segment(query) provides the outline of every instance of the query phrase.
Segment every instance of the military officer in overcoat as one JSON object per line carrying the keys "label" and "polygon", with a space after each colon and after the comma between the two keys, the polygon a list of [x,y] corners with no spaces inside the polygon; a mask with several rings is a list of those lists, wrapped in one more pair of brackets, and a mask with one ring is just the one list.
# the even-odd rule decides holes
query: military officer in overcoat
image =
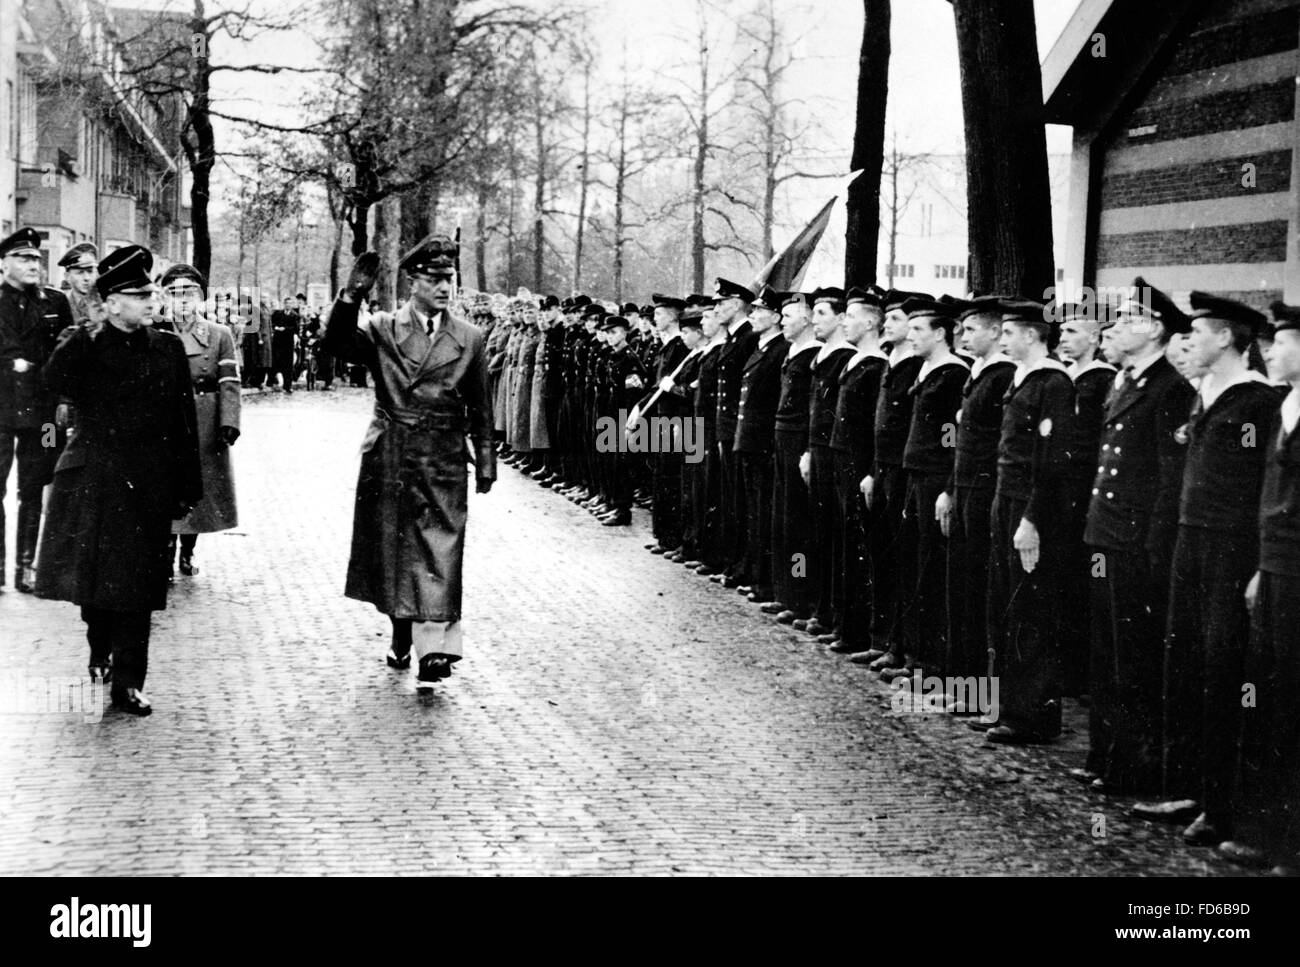
{"label": "military officer in overcoat", "polygon": [[379,257],[372,252],[360,256],[329,318],[325,340],[331,354],[368,368],[375,379],[375,414],[362,445],[346,596],[370,603],[390,617],[394,642],[387,659],[391,667],[408,668],[412,646],[418,658],[418,688],[425,689],[451,674],[451,666],[463,656],[461,627],[462,571],[467,504],[466,459],[474,460],[478,493],[488,493],[497,474],[483,333],[449,309],[458,244],[436,232],[422,240],[398,265],[411,279],[411,298],[394,313],[377,313],[363,329],[357,326],[358,303],[375,281]]}
{"label": "military officer in overcoat", "polygon": [[5,520],[3,504],[9,474],[16,456],[18,468],[18,509],[15,584],[19,591],[31,593],[35,576],[33,568],[41,519],[43,489],[50,480],[62,440],[54,425],[58,400],[42,383],[39,371],[53,352],[59,333],[74,322],[66,298],[60,291],[40,285],[40,239],[34,229],[22,228],[0,241],[0,397],[0,589],[5,583]]}
{"label": "military officer in overcoat", "polygon": [[226,326],[208,319],[200,310],[207,293],[206,279],[195,267],[179,262],[163,273],[159,283],[167,299],[167,312],[184,347],[193,382],[204,495],[188,516],[173,523],[169,566],[174,554],[179,534],[180,553],[179,568],[182,575],[191,576],[199,569],[192,563],[198,535],[229,529],[238,524],[234,480],[229,451],[240,435],[241,398],[239,369],[233,336]]}
{"label": "military officer in overcoat", "polygon": [[96,286],[104,301],[107,322],[67,328],[41,374],[49,390],[71,400],[78,409],[78,426],[56,467],[40,549],[36,595],[78,604],[87,627],[92,681],[110,682],[113,704],[132,715],[149,715],[153,708],[144,694],[152,611],[166,608],[168,539],[171,521],[184,518],[203,496],[191,375],[180,338],[152,328],[152,256],[146,248],[132,245],[117,249],[99,263]]}

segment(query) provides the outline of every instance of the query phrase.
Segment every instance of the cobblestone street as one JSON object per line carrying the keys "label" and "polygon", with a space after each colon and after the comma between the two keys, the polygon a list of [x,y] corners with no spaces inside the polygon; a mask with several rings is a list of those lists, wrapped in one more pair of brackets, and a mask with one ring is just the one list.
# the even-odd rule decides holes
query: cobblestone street
{"label": "cobblestone street", "polygon": [[156,712],[148,719],[46,706],[42,681],[85,675],[86,643],[76,607],[16,594],[10,581],[0,599],[3,713],[0,717],[0,874],[508,873],[1225,874],[1234,869],[1180,842],[1177,829],[1128,819],[1128,800],[1106,801],[1065,778],[1064,767],[1081,764],[1087,732],[1080,709],[1070,709],[1064,742],[1044,749],[999,749],[947,716],[890,716],[888,687],[801,634],[774,624],[738,595],[646,552],[648,515],[638,510],[633,528],[600,528],[588,514],[505,466],[491,495],[471,497],[466,568],[466,658],[432,696],[417,696],[411,675],[386,668],[387,618],[342,596],[358,455],[371,404],[367,392],[339,391],[246,397],[243,436],[233,450],[242,520],[237,530],[199,538],[194,578],[178,578],[166,611],[156,614],[147,690]]}

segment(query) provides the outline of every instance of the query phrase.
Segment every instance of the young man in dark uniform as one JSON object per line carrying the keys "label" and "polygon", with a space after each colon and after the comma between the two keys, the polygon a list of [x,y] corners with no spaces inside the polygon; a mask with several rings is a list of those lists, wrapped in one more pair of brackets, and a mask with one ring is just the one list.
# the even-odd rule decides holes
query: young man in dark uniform
{"label": "young man in dark uniform", "polygon": [[837,574],[835,610],[839,618],[838,639],[830,643],[833,653],[864,654],[870,647],[872,579],[867,543],[870,524],[862,490],[865,480],[871,475],[874,458],[874,420],[876,401],[889,363],[880,346],[884,291],[874,288],[867,290],[852,288],[847,295],[843,333],[855,350],[840,373],[834,425],[829,444],[834,460],[834,483],[843,530]]}
{"label": "young man in dark uniform", "polygon": [[[671,394],[665,382],[671,383],[688,350],[680,334],[680,316],[685,306],[684,300],[656,293],[653,297],[655,326],[660,342],[656,356],[653,385],[663,390],[653,409],[654,415],[679,420],[690,416],[682,398]],[[681,485],[685,454],[676,450],[652,456],[652,533],[656,541],[649,549],[656,554],[672,553],[682,545]]]}
{"label": "young man in dark uniform", "polygon": [[1060,735],[1062,700],[1057,649],[1062,589],[1068,557],[1068,490],[1066,485],[1070,446],[1074,440],[1075,397],[1073,385],[1062,363],[1048,355],[1055,346],[1056,326],[1041,303],[1017,300],[1004,305],[1002,349],[1017,365],[1004,405],[998,455],[998,478],[991,518],[992,547],[989,564],[989,640],[999,684],[999,708],[995,725],[986,732],[988,741],[1009,744],[1046,741]]}
{"label": "young man in dark uniform", "polygon": [[[1151,793],[1161,785],[1162,669],[1172,551],[1175,541],[1187,437],[1181,435],[1195,392],[1165,357],[1170,336],[1190,330],[1190,319],[1164,294],[1140,277],[1135,280],[1136,295],[1118,308],[1110,342],[1124,363],[1107,403],[1084,538],[1091,555],[1090,749],[1084,775],[1098,791],[1110,793]],[[1173,816],[1183,817],[1193,805],[1184,804]]]}
{"label": "young man in dark uniform", "polygon": [[805,293],[789,293],[782,306],[782,331],[790,346],[781,371],[781,389],[775,418],[772,547],[772,569],[775,600],[764,605],[762,611],[775,614],[777,622],[788,624],[811,615],[810,588],[807,580],[810,537],[809,492],[800,471],[800,462],[808,447],[808,423],[813,360],[823,344],[815,338],[812,326],[811,298]]}
{"label": "young man in dark uniform", "polygon": [[1300,306],[1272,305],[1276,327],[1266,357],[1270,372],[1287,383],[1276,430],[1265,443],[1265,468],[1260,501],[1258,570],[1247,587],[1245,601],[1252,615],[1251,637],[1246,652],[1244,679],[1256,688],[1254,707],[1242,710],[1241,800],[1232,838],[1218,845],[1217,852],[1231,861],[1257,866],[1271,864],[1276,875],[1300,875],[1300,707],[1295,700],[1300,691],[1300,431]]}
{"label": "young man in dark uniform", "polygon": [[732,589],[743,583],[737,573],[744,555],[746,539],[744,493],[739,471],[739,461],[734,448],[740,392],[744,367],[759,340],[748,319],[755,295],[747,288],[724,278],[717,278],[715,311],[726,334],[719,352],[716,424],[719,480],[719,538],[722,573],[710,578]]}
{"label": "young man in dark uniform", "polygon": [[937,503],[951,476],[954,460],[958,411],[961,407],[962,388],[969,376],[969,366],[951,350],[956,321],[951,304],[915,297],[902,306],[909,318],[909,341],[916,357],[922,360],[913,389],[912,417],[902,462],[907,478],[900,545],[906,552],[900,559],[899,632],[895,638],[895,654],[902,654],[905,664],[881,677],[897,677],[918,666],[933,675],[944,676],[948,636],[946,598],[947,543],[935,514]]}
{"label": "young man in dark uniform", "polygon": [[775,421],[781,386],[781,370],[789,348],[780,328],[780,310],[785,295],[765,286],[751,306],[750,324],[758,340],[743,369],[737,412],[737,426],[734,446],[743,488],[746,518],[744,554],[739,574],[749,583],[740,588],[752,602],[763,604],[774,599],[772,572],[772,525]]}
{"label": "young man in dark uniform", "polygon": [[836,639],[839,622],[835,606],[844,534],[844,529],[835,482],[835,459],[829,441],[834,428],[839,389],[839,377],[855,350],[844,336],[844,292],[838,288],[822,288],[814,291],[812,324],[815,337],[823,344],[813,361],[808,420],[808,446],[800,462],[801,475],[808,486],[812,531],[807,569],[814,613],[806,620],[795,620],[794,627],[815,636],[826,636],[827,641]]}
{"label": "young man in dark uniform", "polygon": [[[699,382],[699,369],[703,359],[704,341],[702,330],[702,310],[696,306],[685,306],[678,317],[682,341],[688,350],[666,394],[674,398],[672,409],[686,419],[695,419],[694,401]],[[683,460],[680,492],[681,522],[681,545],[676,551],[665,553],[665,559],[681,564],[694,561],[698,567],[701,552],[696,505],[697,495],[701,492],[704,468],[702,461],[687,461]]]}
{"label": "young man in dark uniform", "polygon": [[902,305],[917,294],[893,289],[885,297],[884,337],[890,364],[878,397],[874,421],[875,443],[875,464],[862,492],[873,519],[869,542],[874,580],[873,587],[872,650],[853,657],[869,663],[872,670],[903,667],[903,654],[893,648],[893,635],[898,616],[899,562],[904,555],[899,544],[906,491],[903,454],[910,428],[913,398],[911,390],[923,361],[914,354],[907,338],[908,317]]}
{"label": "young man in dark uniform", "polygon": [[[621,316],[610,316],[603,321],[601,328],[609,337],[609,352],[607,364],[607,406],[617,425],[625,419],[643,393],[648,377],[640,359],[627,342],[630,321]],[[631,509],[635,484],[633,469],[638,454],[618,450],[608,456],[610,475],[610,511],[599,518],[603,526],[628,526],[631,522]]]}
{"label": "young man in dark uniform", "polygon": [[1058,316],[1061,323],[1060,354],[1074,383],[1076,392],[1076,440],[1072,446],[1069,471],[1071,559],[1064,591],[1065,601],[1061,625],[1061,663],[1064,695],[1077,698],[1087,690],[1091,630],[1089,596],[1091,557],[1083,537],[1100,442],[1106,400],[1114,383],[1116,368],[1098,357],[1103,332],[1112,324],[1111,305],[1103,300],[1093,304],[1062,304]]}
{"label": "young man in dark uniform", "polygon": [[[1001,349],[1002,297],[985,296],[963,303],[958,315],[963,347],[974,361],[964,386],[957,422],[953,470],[947,489],[937,500],[935,510],[941,532],[948,538],[948,593],[949,635],[946,668],[949,675],[961,678],[991,675],[987,628],[988,561],[991,546],[990,523],[997,476],[997,455],[1005,396],[1015,373],[1015,364]],[[963,715],[974,710],[954,703],[949,710]]]}
{"label": "young man in dark uniform", "polygon": [[96,286],[104,302],[106,320],[66,329],[41,374],[47,387],[78,407],[78,427],[56,468],[47,524],[42,534],[36,588],[37,596],[76,603],[87,626],[92,681],[110,682],[113,705],[129,713],[146,717],[153,707],[142,691],[147,670],[152,611],[166,608],[169,540],[172,521],[183,519],[203,495],[193,390],[184,348],[178,336],[152,329],[152,255],[141,246],[125,246],[109,254],[99,265]]}
{"label": "young man in dark uniform", "polygon": [[40,285],[40,238],[33,228],[22,228],[0,241],[0,386],[0,589],[5,583],[5,519],[3,505],[10,470],[16,458],[18,467],[18,518],[15,544],[16,556],[15,585],[20,592],[32,593],[35,576],[33,566],[41,520],[43,489],[49,483],[64,439],[54,426],[59,399],[42,384],[40,372],[54,350],[59,334],[74,322],[67,299],[60,291]]}
{"label": "young man in dark uniform", "polygon": [[1258,566],[1260,494],[1271,441],[1276,433],[1280,393],[1247,363],[1249,350],[1268,320],[1263,314],[1235,301],[1193,291],[1190,296],[1192,311],[1191,353],[1198,370],[1204,372],[1190,416],[1179,432],[1188,440],[1179,512],[1178,538],[1174,551],[1164,666],[1164,785],[1167,798],[1200,800],[1201,813],[1183,833],[1188,843],[1213,846],[1229,838],[1234,820],[1239,734],[1244,714],[1242,686],[1249,620],[1243,594]]}

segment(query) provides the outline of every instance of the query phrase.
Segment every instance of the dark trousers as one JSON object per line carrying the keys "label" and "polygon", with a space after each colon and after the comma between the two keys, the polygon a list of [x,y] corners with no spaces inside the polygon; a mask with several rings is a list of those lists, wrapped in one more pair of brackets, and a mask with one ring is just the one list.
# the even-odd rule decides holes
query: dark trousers
{"label": "dark trousers", "polygon": [[700,537],[699,533],[700,519],[696,504],[703,489],[704,461],[693,463],[683,463],[680,494],[682,530],[681,551],[686,560],[698,560],[700,556]]}
{"label": "dark trousers", "polygon": [[653,535],[660,546],[669,549],[678,548],[682,542],[682,505],[681,496],[684,455],[678,451],[656,454],[652,468],[652,505],[651,518]]}
{"label": "dark trousers", "polygon": [[743,560],[746,540],[746,526],[745,497],[740,471],[739,456],[733,451],[734,439],[720,439],[717,443],[719,483],[719,557],[729,573],[736,574]]}
{"label": "dark trousers", "polygon": [[1242,712],[1241,779],[1238,818],[1234,835],[1265,850],[1275,860],[1286,858],[1294,865],[1300,849],[1300,706],[1295,699],[1300,693],[1300,576],[1285,576],[1262,572],[1255,606],[1251,618],[1251,638],[1245,654],[1245,680],[1255,685],[1255,707]]}
{"label": "dark trousers", "polygon": [[991,675],[988,635],[988,569],[991,546],[991,521],[994,492],[992,488],[978,488],[958,486],[953,491],[948,555],[948,601],[949,631],[946,674],[960,678]]}
{"label": "dark trousers", "polygon": [[1087,691],[1091,625],[1090,616],[1090,588],[1091,551],[1083,541],[1092,480],[1090,475],[1074,481],[1068,515],[1068,555],[1063,591],[1064,596],[1061,619],[1060,648],[1063,690],[1065,695],[1076,698]]}
{"label": "dark trousers", "polygon": [[1243,713],[1244,658],[1249,632],[1249,619],[1243,593],[1258,564],[1258,535],[1253,527],[1225,533],[1180,525],[1174,553],[1164,658],[1163,735],[1163,790],[1169,798],[1200,798],[1203,810],[1227,833],[1233,817],[1233,787],[1237,771],[1239,734]]}
{"label": "dark trousers", "polygon": [[745,550],[738,576],[764,598],[772,592],[772,567],[773,454],[767,453],[738,453],[742,486],[744,490],[746,519]]}
{"label": "dark trousers", "polygon": [[18,566],[30,566],[34,557],[42,507],[43,488],[51,480],[53,469],[60,447],[43,447],[45,432],[41,429],[16,429],[0,427],[0,586],[4,580],[6,524],[3,502],[7,492],[8,480],[13,464],[17,461],[17,489],[19,504],[18,536],[16,542]]}
{"label": "dark trousers", "polygon": [[784,431],[779,428],[775,432],[775,449],[772,528],[772,566],[774,598],[801,617],[810,616],[810,583],[807,576],[810,551],[810,526],[809,491],[799,471],[799,461],[805,447],[806,433]]}
{"label": "dark trousers", "polygon": [[729,562],[724,558],[722,536],[722,509],[721,504],[722,476],[714,427],[706,422],[704,436],[706,443],[702,477],[696,478],[702,488],[696,495],[697,533],[701,561],[713,570],[722,571]]}
{"label": "dark trousers", "polygon": [[908,471],[901,530],[900,547],[906,552],[899,558],[900,585],[898,595],[898,608],[901,649],[911,664],[923,667],[928,674],[943,676],[948,641],[946,572],[947,566],[947,543],[935,518],[935,504],[947,481],[947,475]]}
{"label": "dark trousers", "polygon": [[886,647],[898,657],[902,656],[901,628],[897,628],[900,585],[899,567],[914,547],[914,536],[903,532],[903,512],[906,495],[906,475],[901,466],[882,464],[877,467],[874,477],[872,520],[869,542],[874,580],[872,635],[876,647]]}
{"label": "dark trousers", "polygon": [[129,688],[142,689],[146,677],[152,612],[148,611],[114,611],[98,608],[83,607],[80,612],[87,625],[87,637],[90,648],[90,665],[107,665],[111,656],[113,670],[112,688],[115,694],[120,694]]}
{"label": "dark trousers", "polygon": [[868,513],[860,488],[861,475],[854,464],[849,452],[835,452],[834,457],[834,482],[839,511],[838,518],[842,523],[842,538],[838,543],[839,558],[833,573],[832,590],[840,640],[857,651],[865,650],[871,646],[871,618],[872,582],[867,544]]}
{"label": "dark trousers", "polygon": [[1132,794],[1158,793],[1161,785],[1161,754],[1163,653],[1169,582],[1153,572],[1143,549],[1116,549],[1090,547],[1091,647],[1089,670],[1090,712],[1090,744],[1087,768],[1101,776],[1117,792]]}
{"label": "dark trousers", "polygon": [[812,531],[809,559],[809,575],[814,615],[820,624],[832,629],[838,622],[834,600],[834,586],[842,552],[843,540],[843,526],[838,495],[835,487],[834,452],[825,446],[813,446],[810,450],[809,497]]}
{"label": "dark trousers", "polygon": [[1044,739],[1060,735],[1062,703],[1058,648],[1061,589],[1066,551],[1062,521],[1039,521],[1040,554],[1035,570],[1026,573],[1012,541],[1026,509],[1026,501],[995,494],[991,519],[991,553],[989,563],[989,637],[998,683],[1000,723]]}

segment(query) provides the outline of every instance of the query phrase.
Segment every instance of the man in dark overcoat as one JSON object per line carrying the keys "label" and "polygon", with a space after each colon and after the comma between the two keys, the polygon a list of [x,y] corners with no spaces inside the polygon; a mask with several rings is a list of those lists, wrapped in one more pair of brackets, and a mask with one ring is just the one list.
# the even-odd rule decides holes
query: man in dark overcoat
{"label": "man in dark overcoat", "polygon": [[488,364],[483,333],[450,307],[458,244],[436,233],[423,239],[398,265],[411,279],[411,297],[396,313],[377,313],[364,328],[357,325],[358,302],[375,282],[379,256],[369,252],[358,258],[344,291],[332,308],[326,332],[326,347],[335,356],[370,369],[375,383],[375,414],[363,443],[345,595],[371,604],[391,618],[394,638],[387,660],[392,668],[408,668],[412,646],[418,659],[418,689],[429,689],[434,681],[450,676],[452,664],[462,658],[461,627],[462,567],[467,509],[467,458],[475,462],[478,493],[488,493],[496,475],[491,396],[488,391]]}
{"label": "man in dark overcoat", "polygon": [[170,522],[184,518],[203,495],[192,385],[184,348],[178,336],[152,328],[152,254],[141,246],[118,248],[99,263],[96,286],[104,302],[106,321],[65,329],[42,373],[47,390],[71,401],[78,410],[77,430],[57,463],[38,559],[36,595],[78,604],[87,627],[92,681],[111,682],[112,703],[130,714],[147,715],[153,710],[143,692],[153,611],[166,608]]}

